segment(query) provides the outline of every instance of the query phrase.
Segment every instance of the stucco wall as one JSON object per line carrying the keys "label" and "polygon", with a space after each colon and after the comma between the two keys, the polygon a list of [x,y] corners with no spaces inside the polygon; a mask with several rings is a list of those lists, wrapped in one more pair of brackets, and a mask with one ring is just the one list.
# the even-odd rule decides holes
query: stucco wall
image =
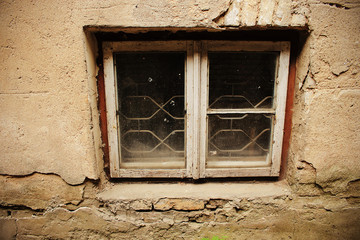
{"label": "stucco wall", "polygon": [[[198,239],[215,236],[231,239],[356,239],[360,234],[360,91],[360,26],[360,2],[356,0],[303,1],[287,0],[222,1],[214,0],[92,1],[55,1],[5,0],[0,2],[0,113],[0,239]],[[291,136],[282,181],[266,181],[196,184],[186,183],[160,184],[139,183],[133,184],[109,181],[104,173],[97,103],[96,66],[97,46],[93,32],[125,27],[158,28],[170,29],[235,30],[297,29],[308,30],[308,36],[302,43],[297,56]],[[84,31],[84,26],[90,26],[89,31]]]}

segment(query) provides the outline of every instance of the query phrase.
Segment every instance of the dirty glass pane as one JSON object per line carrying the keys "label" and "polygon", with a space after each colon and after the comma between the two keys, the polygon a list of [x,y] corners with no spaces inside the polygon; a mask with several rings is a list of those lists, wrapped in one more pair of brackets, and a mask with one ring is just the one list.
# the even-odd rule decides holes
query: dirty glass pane
{"label": "dirty glass pane", "polygon": [[185,53],[181,52],[138,52],[136,53],[115,53],[117,78],[118,104],[118,114],[120,126],[121,152],[121,162],[120,164],[122,168],[155,168],[159,169],[174,168],[185,168],[184,153],[184,118],[185,114],[184,105],[184,75]]}
{"label": "dirty glass pane", "polygon": [[276,64],[278,53],[274,52],[209,52],[209,107],[213,109],[261,108],[271,108],[273,103],[276,68]]}
{"label": "dirty glass pane", "polygon": [[214,166],[214,163],[218,162],[230,162],[231,165],[235,162],[248,161],[265,161],[268,153],[270,144],[273,115],[269,114],[217,114],[208,116],[208,142],[207,167]]}

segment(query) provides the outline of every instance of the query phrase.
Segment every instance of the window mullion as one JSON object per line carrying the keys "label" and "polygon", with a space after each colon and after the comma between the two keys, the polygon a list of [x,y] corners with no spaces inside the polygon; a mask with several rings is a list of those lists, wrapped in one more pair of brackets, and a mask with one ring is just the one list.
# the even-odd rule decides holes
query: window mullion
{"label": "window mullion", "polygon": [[194,41],[193,48],[193,56],[192,54],[193,62],[193,70],[192,81],[188,81],[189,86],[186,88],[191,92],[192,96],[188,96],[188,100],[189,104],[187,105],[192,107],[192,115],[190,112],[189,117],[190,131],[192,131],[192,137],[187,138],[188,142],[193,145],[191,147],[187,144],[190,148],[190,153],[192,153],[191,159],[192,169],[192,176],[194,179],[198,179],[200,175],[200,166],[199,162],[200,146],[200,134],[199,130],[200,124],[200,105],[199,101],[200,91],[200,75],[201,45],[201,41]]}
{"label": "window mullion", "polygon": [[185,103],[186,113],[186,154],[186,167],[187,177],[193,177],[193,167],[195,159],[195,149],[194,140],[193,136],[195,131],[194,124],[194,108],[193,104],[194,94],[194,45],[193,41],[187,41],[187,51],[186,68],[185,97],[186,105]]}
{"label": "window mullion", "polygon": [[199,125],[200,123],[199,129],[200,135],[199,144],[199,149],[200,151],[199,156],[199,160],[200,178],[204,178],[205,176],[206,152],[207,154],[207,119],[208,97],[208,64],[207,45],[207,41],[202,41],[201,48],[200,76],[200,100],[199,98],[200,105],[200,109],[199,118],[200,116]]}

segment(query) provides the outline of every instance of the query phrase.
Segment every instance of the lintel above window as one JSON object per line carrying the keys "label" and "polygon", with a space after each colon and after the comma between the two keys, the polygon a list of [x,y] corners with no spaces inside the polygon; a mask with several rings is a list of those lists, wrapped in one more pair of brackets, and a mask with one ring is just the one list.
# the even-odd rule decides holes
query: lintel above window
{"label": "lintel above window", "polygon": [[103,43],[105,87],[110,166],[111,177],[120,178],[194,178],[278,176],[280,170],[289,64],[290,42],[228,41],[203,41],[128,41]]}

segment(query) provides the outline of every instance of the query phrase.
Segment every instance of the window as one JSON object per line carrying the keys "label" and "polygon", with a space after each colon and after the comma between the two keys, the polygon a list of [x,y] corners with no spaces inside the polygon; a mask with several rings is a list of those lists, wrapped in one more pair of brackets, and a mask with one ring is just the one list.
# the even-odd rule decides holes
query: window
{"label": "window", "polygon": [[125,41],[103,43],[105,81],[110,167],[111,176],[131,178],[147,177],[194,178],[269,176],[279,176],[289,64],[289,42],[198,41]]}

